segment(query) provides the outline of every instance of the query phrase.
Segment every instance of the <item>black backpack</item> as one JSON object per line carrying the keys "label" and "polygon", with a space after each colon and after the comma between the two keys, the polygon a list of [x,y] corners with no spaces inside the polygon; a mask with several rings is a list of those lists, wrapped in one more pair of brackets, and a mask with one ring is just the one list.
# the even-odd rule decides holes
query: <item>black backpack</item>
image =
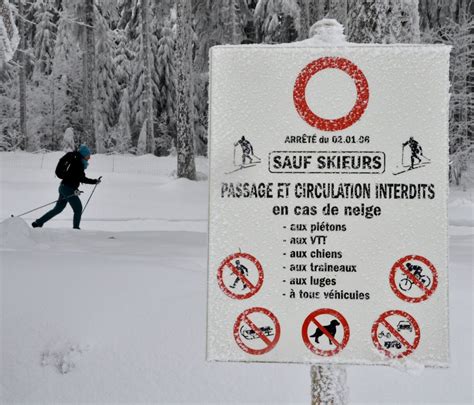
{"label": "black backpack", "polygon": [[63,179],[66,177],[73,163],[74,157],[74,152],[68,152],[59,160],[55,170],[55,173],[58,178]]}

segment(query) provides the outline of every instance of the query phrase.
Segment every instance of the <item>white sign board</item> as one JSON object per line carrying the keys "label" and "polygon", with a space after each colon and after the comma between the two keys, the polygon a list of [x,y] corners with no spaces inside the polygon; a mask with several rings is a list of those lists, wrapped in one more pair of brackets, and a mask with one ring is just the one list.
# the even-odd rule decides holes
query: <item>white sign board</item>
{"label": "white sign board", "polygon": [[223,46],[211,48],[210,85],[210,181],[208,319],[207,360],[365,364],[388,364],[399,358],[431,366],[446,366],[448,362],[447,240],[449,46],[386,46],[349,44],[341,47]]}

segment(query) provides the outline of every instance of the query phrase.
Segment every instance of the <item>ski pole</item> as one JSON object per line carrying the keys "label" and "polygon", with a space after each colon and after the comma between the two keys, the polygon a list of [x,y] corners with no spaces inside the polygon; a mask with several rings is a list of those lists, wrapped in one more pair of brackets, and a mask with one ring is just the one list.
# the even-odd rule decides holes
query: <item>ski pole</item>
{"label": "ski pole", "polygon": [[[81,214],[83,214],[88,204],[94,193],[96,188],[99,183],[96,183],[83,209]],[[101,175],[98,179],[100,180],[102,177]]]}
{"label": "ski pole", "polygon": [[64,197],[62,197],[58,199],[43,205],[28,211],[18,215],[15,215],[11,214],[11,217],[20,217],[27,214],[35,211],[50,205],[58,202],[64,199],[67,199],[75,195],[76,194],[71,194],[71,195]]}
{"label": "ski pole", "polygon": [[425,158],[427,160],[431,162],[431,159],[430,159],[423,154],[420,155]]}

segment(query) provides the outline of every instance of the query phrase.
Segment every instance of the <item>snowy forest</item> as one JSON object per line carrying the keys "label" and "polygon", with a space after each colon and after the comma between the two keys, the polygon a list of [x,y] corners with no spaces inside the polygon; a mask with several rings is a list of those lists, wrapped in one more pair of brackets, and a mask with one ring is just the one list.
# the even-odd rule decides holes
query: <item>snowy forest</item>
{"label": "snowy forest", "polygon": [[[19,33],[19,46],[13,59],[0,67],[0,150],[56,151],[87,143],[96,153],[127,153],[139,155],[150,153],[159,156],[174,154],[183,159],[207,154],[208,52],[210,47],[217,44],[274,43],[292,42],[307,38],[310,26],[323,17],[334,18],[345,26],[347,39],[352,42],[369,43],[445,43],[453,46],[451,57],[450,146],[452,180],[457,182],[473,151],[474,21],[471,0],[168,0],[9,0]],[[181,173],[177,174],[193,179],[194,173]]]}

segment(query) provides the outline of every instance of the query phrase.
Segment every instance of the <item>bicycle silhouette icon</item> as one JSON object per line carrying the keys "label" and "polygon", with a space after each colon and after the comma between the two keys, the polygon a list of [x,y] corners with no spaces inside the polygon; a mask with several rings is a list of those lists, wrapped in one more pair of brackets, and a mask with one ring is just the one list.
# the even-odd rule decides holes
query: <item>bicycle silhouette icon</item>
{"label": "bicycle silhouette icon", "polygon": [[[413,276],[417,279],[423,284],[426,289],[431,285],[431,279],[427,274],[423,274],[423,270],[421,266],[412,264],[410,263],[406,263],[406,269],[413,274]],[[401,290],[405,292],[410,291],[414,283],[407,275],[399,281],[398,285]]]}

